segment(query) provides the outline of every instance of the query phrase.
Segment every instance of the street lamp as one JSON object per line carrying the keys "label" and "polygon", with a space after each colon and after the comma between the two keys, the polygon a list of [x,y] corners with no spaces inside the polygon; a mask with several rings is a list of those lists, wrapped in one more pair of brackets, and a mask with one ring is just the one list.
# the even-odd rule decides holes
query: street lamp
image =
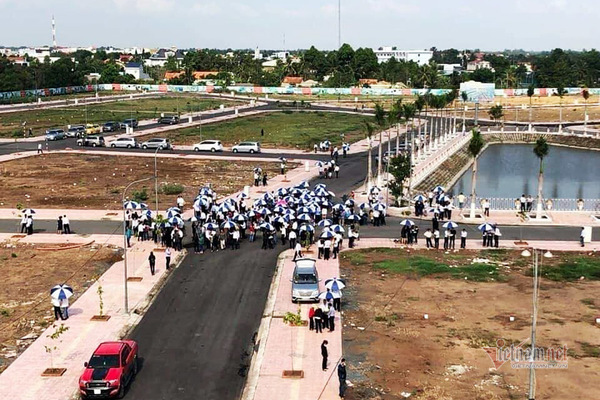
{"label": "street lamp", "polygon": [[160,149],[161,151],[161,147],[159,145],[156,150],[154,156],[154,170],[155,190],[155,197],[156,213],[156,217],[158,217],[159,211],[158,189],[157,168],[157,154]]}
{"label": "street lamp", "polygon": [[[123,231],[124,253],[124,305],[125,313],[129,313],[128,304],[128,293],[127,282],[128,278],[127,267],[127,245],[126,218],[125,211],[123,208]],[[125,196],[128,189],[133,185],[152,179],[151,177],[146,178],[132,182],[126,186],[123,192],[122,200],[122,204],[125,204]]]}

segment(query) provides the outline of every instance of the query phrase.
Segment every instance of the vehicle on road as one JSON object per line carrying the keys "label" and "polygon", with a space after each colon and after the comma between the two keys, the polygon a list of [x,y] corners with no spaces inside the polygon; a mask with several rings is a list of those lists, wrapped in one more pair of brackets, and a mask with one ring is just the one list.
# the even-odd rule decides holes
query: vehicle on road
{"label": "vehicle on road", "polygon": [[260,153],[261,149],[260,148],[260,143],[256,142],[242,142],[232,147],[232,151],[235,153],[242,153],[244,152],[253,154],[256,153]]}
{"label": "vehicle on road", "polygon": [[104,147],[105,145],[105,140],[103,136],[95,135],[90,135],[81,138],[77,140],[77,145],[81,147]]}
{"label": "vehicle on road", "polygon": [[51,129],[47,131],[46,132],[45,139],[49,141],[63,140],[66,136],[64,130],[62,129]]}
{"label": "vehicle on road", "polygon": [[85,127],[82,125],[74,125],[70,127],[69,127],[66,133],[64,134],[69,138],[79,138],[83,136],[85,132]]}
{"label": "vehicle on road", "polygon": [[193,145],[193,150],[199,152],[199,151],[222,152],[223,150],[223,146],[221,142],[217,140],[206,140],[199,143]]}
{"label": "vehicle on road", "polygon": [[125,395],[125,391],[127,387],[138,372],[138,344],[132,340],[121,340],[123,341],[107,342],[101,343],[94,352],[89,361],[84,363],[85,369],[79,380],[79,389],[80,395],[83,399],[102,398],[121,398]]}
{"label": "vehicle on road", "polygon": [[139,144],[135,138],[120,138],[111,142],[110,145],[111,148],[138,148]]}
{"label": "vehicle on road", "polygon": [[179,122],[180,121],[178,116],[161,116],[163,117],[158,118],[157,122],[161,124],[168,124],[170,125],[174,124],[178,124]]}
{"label": "vehicle on road", "polygon": [[100,125],[96,124],[87,124],[85,128],[85,133],[89,135],[92,134],[97,134],[102,133],[102,128]]}
{"label": "vehicle on road", "polygon": [[105,132],[114,132],[121,129],[121,124],[117,122],[111,121],[107,121],[109,122],[104,123],[102,127],[102,131]]}
{"label": "vehicle on road", "polygon": [[169,140],[170,139],[160,138],[153,138],[142,143],[141,146],[144,149],[155,149],[159,148],[163,150],[172,150],[172,146]]}
{"label": "vehicle on road", "polygon": [[316,260],[307,258],[296,260],[292,280],[291,278],[292,285],[291,294],[293,303],[302,301],[317,302],[319,294],[319,283],[318,272],[316,266]]}
{"label": "vehicle on road", "polygon": [[138,122],[137,119],[125,119],[121,124],[121,128],[124,129],[128,126],[135,128],[139,127],[138,126]]}

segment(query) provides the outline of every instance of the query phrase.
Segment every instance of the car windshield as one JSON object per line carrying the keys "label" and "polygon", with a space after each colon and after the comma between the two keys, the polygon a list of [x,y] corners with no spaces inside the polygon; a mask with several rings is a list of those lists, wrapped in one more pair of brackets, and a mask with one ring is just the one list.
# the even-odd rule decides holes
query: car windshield
{"label": "car windshield", "polygon": [[316,283],[317,281],[315,274],[305,273],[299,273],[294,275],[294,283]]}
{"label": "car windshield", "polygon": [[119,355],[93,355],[89,362],[88,367],[93,368],[119,368]]}

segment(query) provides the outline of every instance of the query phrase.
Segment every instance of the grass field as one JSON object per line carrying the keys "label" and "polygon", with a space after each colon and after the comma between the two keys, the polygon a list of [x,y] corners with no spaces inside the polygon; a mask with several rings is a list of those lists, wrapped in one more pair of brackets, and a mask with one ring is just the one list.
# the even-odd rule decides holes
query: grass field
{"label": "grass field", "polygon": [[[67,94],[63,94],[44,96],[40,96],[42,103],[51,101],[64,100],[71,100],[71,99],[95,97],[95,91],[89,91],[91,92],[86,92]],[[17,97],[4,100],[0,100],[0,104],[4,105],[7,104],[18,104],[33,103],[37,102],[37,97],[33,96],[26,97]],[[125,95],[130,93],[127,92],[99,91],[98,92],[99,97],[111,96],[120,95]]]}
{"label": "grass field", "polygon": [[[347,283],[342,300],[343,322],[343,351],[353,383],[346,396],[350,400],[373,398],[400,399],[407,393],[419,400],[459,399],[502,400],[527,399],[529,371],[512,367],[511,362],[494,369],[487,349],[521,344],[528,350],[531,325],[532,301],[531,259],[520,257],[520,250],[469,250],[452,253],[407,249],[368,249],[345,252],[340,256],[340,271]],[[600,287],[600,260],[592,253],[555,253],[553,258],[543,258],[537,318],[536,347],[548,350],[566,348],[568,369],[538,369],[536,377],[537,397],[541,399],[594,398],[600,390],[600,384],[596,378],[600,369],[600,351],[597,318],[600,304],[595,295]]]}
{"label": "grass field", "polygon": [[0,137],[20,137],[22,133],[22,122],[27,121],[26,128],[32,128],[36,136],[43,135],[46,129],[58,127],[64,129],[70,124],[101,123],[112,120],[121,121],[128,118],[136,118],[140,120],[158,118],[161,113],[172,114],[194,112],[218,108],[222,103],[226,106],[240,103],[227,100],[202,98],[191,96],[164,96],[151,98],[113,102],[102,104],[72,107],[24,111],[0,114]]}
{"label": "grass field", "polygon": [[[364,124],[365,118],[371,122],[374,118],[350,114],[314,112],[294,112],[286,111],[241,118],[224,122],[164,132],[166,136],[176,145],[190,145],[205,139],[217,139],[222,141],[225,146],[230,146],[241,141],[258,141],[265,147],[291,147],[304,149],[311,148],[314,144],[324,140],[329,140],[335,145],[339,146],[342,141],[340,134],[344,133],[346,142],[353,142],[364,138]],[[261,137],[261,129],[265,131]]]}

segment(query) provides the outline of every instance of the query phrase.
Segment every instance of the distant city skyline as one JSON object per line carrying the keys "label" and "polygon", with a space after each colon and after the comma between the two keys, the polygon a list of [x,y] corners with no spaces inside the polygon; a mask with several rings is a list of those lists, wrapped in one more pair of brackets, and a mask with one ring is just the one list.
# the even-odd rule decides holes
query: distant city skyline
{"label": "distant city skyline", "polygon": [[[159,47],[241,49],[304,49],[314,45],[320,49],[335,49],[338,44],[338,0],[309,0],[293,3],[271,0],[240,0],[234,1],[200,0],[99,0],[89,1],[63,0],[59,2],[43,0],[0,0],[0,46],[35,46],[52,45],[52,15],[56,21],[56,38],[58,46],[75,47],[103,46],[155,48]],[[557,47],[578,50],[596,48],[600,29],[597,21],[600,16],[600,10],[593,0],[580,0],[576,3],[559,0],[506,0],[502,2],[485,2],[469,0],[444,1],[440,0],[342,0],[342,42],[357,47],[395,46],[405,49],[453,48],[486,50],[523,49],[530,51],[550,50]]]}

